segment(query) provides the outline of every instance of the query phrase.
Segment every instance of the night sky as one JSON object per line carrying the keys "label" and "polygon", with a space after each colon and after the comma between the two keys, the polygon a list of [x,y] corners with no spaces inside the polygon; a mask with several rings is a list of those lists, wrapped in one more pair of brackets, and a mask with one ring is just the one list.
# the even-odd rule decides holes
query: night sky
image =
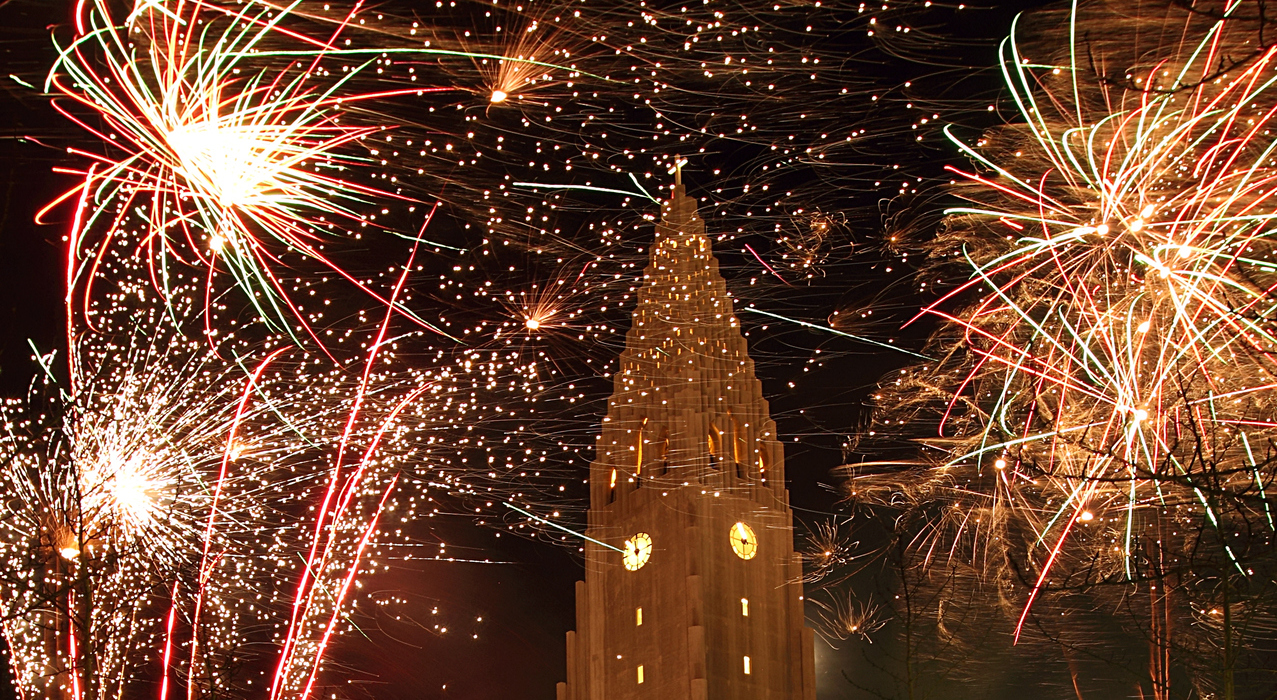
{"label": "night sky", "polygon": [[[658,211],[651,202],[594,192],[571,192],[558,202],[553,234],[515,223],[512,213],[546,212],[544,194],[525,189],[499,204],[509,226],[494,225],[482,193],[508,181],[571,182],[632,190],[624,173],[636,173],[650,192],[667,181],[671,155],[689,158],[683,177],[700,205],[730,290],[741,305],[915,350],[932,328],[926,320],[901,328],[931,295],[909,276],[917,261],[915,242],[936,228],[947,200],[945,165],[965,162],[938,132],[947,123],[971,137],[1005,117],[995,50],[1017,12],[1043,3],[1002,3],[995,7],[909,0],[866,7],[859,2],[647,2],[643,11],[751,27],[748,34],[683,50],[691,25],[672,22],[638,46],[638,3],[582,3],[580,26],[636,49],[624,55],[586,49],[579,65],[588,72],[621,75],[632,65],[664,64],[640,85],[577,98],[555,84],[517,104],[488,105],[476,67],[466,62],[423,61],[423,81],[457,91],[389,104],[382,109],[412,133],[459,136],[470,130],[489,158],[475,168],[446,170],[442,160],[414,183],[413,197],[443,203],[427,234],[472,253],[439,252],[418,280],[417,309],[430,318],[501,319],[501,306],[434,291],[439,272],[477,264],[456,279],[518,290],[594,259],[599,283],[579,304],[599,306],[598,296],[639,275],[653,227],[640,216]],[[370,581],[371,590],[404,599],[394,619],[361,609],[328,666],[350,679],[350,698],[551,698],[565,671],[564,632],[574,627],[574,583],[584,572],[575,544],[553,531],[494,537],[515,519],[456,495],[454,514],[419,524],[421,541],[447,540],[450,557],[494,562],[404,561]],[[50,35],[67,31],[74,3],[55,0],[0,0],[0,48],[4,107],[0,112],[0,393],[21,397],[37,372],[31,346],[46,352],[62,345],[61,256],[68,211],[59,210],[44,227],[34,223],[35,212],[76,182],[51,169],[74,164],[66,149],[89,138],[54,111],[38,87],[55,56]],[[838,468],[850,457],[844,447],[866,421],[866,396],[882,376],[910,360],[904,354],[766,315],[743,313],[741,319],[783,442],[799,536],[842,512]],[[631,305],[613,302],[590,318],[615,330],[604,335],[552,338],[542,347],[560,373],[527,443],[568,453],[544,481],[504,485],[510,490],[569,485],[553,504],[581,524],[587,491],[581,483],[611,384],[605,370],[619,352]],[[892,625],[873,637],[817,645],[821,700],[873,697],[846,679],[846,675],[891,697]],[[443,37],[475,35],[472,46],[498,51],[480,40],[495,22],[489,2],[389,0],[375,4],[389,28],[417,23]],[[776,56],[773,94],[740,84],[744,76],[708,78],[702,66],[734,54],[761,63]],[[1010,662],[989,688],[1006,698],[1043,677]],[[830,235],[808,241],[806,261],[785,239],[811,229],[818,218],[833,226]],[[373,270],[387,263],[376,243],[350,253],[353,268]],[[488,237],[510,241],[483,259],[478,254]],[[927,695],[965,697],[938,680]],[[853,586],[873,589],[875,572],[857,573]],[[570,381],[581,400],[555,402]],[[868,550],[879,536],[870,529],[857,533]],[[1050,682],[1060,691],[1068,672],[1057,669]],[[568,152],[578,155],[570,172],[562,167]],[[586,115],[608,124],[603,136]],[[776,153],[794,143],[792,158]]]}

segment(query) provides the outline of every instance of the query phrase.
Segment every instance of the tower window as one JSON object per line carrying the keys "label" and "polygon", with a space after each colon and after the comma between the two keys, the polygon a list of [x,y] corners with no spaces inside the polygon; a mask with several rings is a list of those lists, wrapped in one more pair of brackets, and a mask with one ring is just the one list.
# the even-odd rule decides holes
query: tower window
{"label": "tower window", "polygon": [[731,416],[733,446],[732,453],[732,458],[739,465],[743,465],[746,459],[747,446],[746,443],[746,436],[740,423],[735,416]]}
{"label": "tower window", "polygon": [[742,598],[741,603],[742,617],[749,617],[749,602],[747,598]]}
{"label": "tower window", "polygon": [[644,456],[644,448],[646,428],[648,418],[644,417],[640,425],[636,439],[636,475],[641,475],[641,471],[643,466]]}
{"label": "tower window", "polygon": [[651,444],[652,448],[649,452],[652,452],[654,462],[651,466],[651,471],[653,476],[658,476],[662,475],[666,472],[669,447],[668,432],[663,425],[655,432],[656,436]]}
{"label": "tower window", "polygon": [[643,611],[642,607],[636,607],[636,626],[641,626],[643,623]]}
{"label": "tower window", "polygon": [[640,684],[644,683],[644,666],[640,664],[637,668],[637,683]]}
{"label": "tower window", "polygon": [[749,656],[743,656],[743,668],[745,676],[751,674],[751,662]]}

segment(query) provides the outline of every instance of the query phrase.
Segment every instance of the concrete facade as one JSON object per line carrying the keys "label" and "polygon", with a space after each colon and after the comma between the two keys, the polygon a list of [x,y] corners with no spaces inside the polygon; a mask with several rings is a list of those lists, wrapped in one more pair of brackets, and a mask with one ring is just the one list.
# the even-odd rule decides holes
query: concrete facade
{"label": "concrete facade", "polygon": [[[703,223],[680,182],[663,210],[602,430],[591,469],[591,505],[587,535],[585,580],[577,583],[577,628],[567,634],[567,680],[557,686],[557,700],[815,700],[813,635],[804,625],[800,561],[793,549],[792,516],[785,487],[784,454]],[[653,545],[651,556],[638,570],[626,570],[619,549],[638,532],[650,535]],[[756,535],[756,553],[747,560],[733,551],[732,533],[736,523],[745,523]]]}

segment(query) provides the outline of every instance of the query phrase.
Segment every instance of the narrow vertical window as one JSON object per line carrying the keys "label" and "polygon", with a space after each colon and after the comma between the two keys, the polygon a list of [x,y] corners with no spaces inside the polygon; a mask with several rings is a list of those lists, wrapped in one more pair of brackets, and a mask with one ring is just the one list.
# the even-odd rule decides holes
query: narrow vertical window
{"label": "narrow vertical window", "polygon": [[617,469],[612,468],[608,496],[608,503],[614,502],[616,493],[617,473]]}
{"label": "narrow vertical window", "polygon": [[749,656],[743,656],[743,666],[744,674],[750,675],[751,671],[751,664]]}
{"label": "narrow vertical window", "polygon": [[743,464],[745,460],[746,444],[745,438],[741,425],[735,416],[731,416],[733,445],[732,454],[733,460],[739,464]]}
{"label": "narrow vertical window", "polygon": [[655,468],[656,476],[663,475],[667,468],[667,464],[669,445],[668,437],[666,429],[663,426],[660,431],[655,450],[658,462]]}
{"label": "narrow vertical window", "polygon": [[641,626],[643,623],[643,611],[642,607],[636,607],[636,626]]}
{"label": "narrow vertical window", "polygon": [[636,459],[635,463],[636,469],[636,475],[641,474],[644,458],[644,449],[646,426],[648,420],[645,416],[641,422],[636,440]]}
{"label": "narrow vertical window", "polygon": [[741,603],[742,617],[749,617],[749,602],[747,598],[742,598]]}
{"label": "narrow vertical window", "polygon": [[637,668],[637,683],[640,684],[644,683],[644,666],[640,664]]}

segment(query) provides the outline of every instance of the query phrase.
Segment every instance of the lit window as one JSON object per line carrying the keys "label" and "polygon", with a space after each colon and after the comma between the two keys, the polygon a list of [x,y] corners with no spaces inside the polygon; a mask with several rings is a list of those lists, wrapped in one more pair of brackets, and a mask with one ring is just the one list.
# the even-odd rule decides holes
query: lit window
{"label": "lit window", "polygon": [[636,626],[641,626],[643,623],[643,609],[639,606],[636,610]]}
{"label": "lit window", "polygon": [[637,668],[637,683],[640,684],[644,683],[644,666],[640,664]]}
{"label": "lit window", "polygon": [[747,598],[742,598],[741,601],[742,616],[749,617],[749,602]]}
{"label": "lit window", "polygon": [[743,656],[743,665],[744,673],[748,676],[751,672],[751,664],[749,656]]}

